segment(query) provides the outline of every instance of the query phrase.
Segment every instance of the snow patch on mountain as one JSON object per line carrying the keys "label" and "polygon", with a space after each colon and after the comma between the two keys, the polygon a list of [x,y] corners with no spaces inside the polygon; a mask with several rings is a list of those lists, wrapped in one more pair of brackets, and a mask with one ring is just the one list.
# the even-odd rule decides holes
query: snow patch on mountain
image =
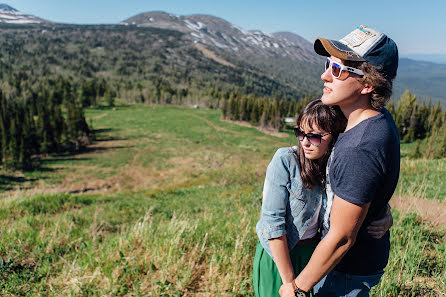
{"label": "snow patch on mountain", "polygon": [[313,45],[299,36],[295,34],[287,32],[280,32],[271,34],[258,30],[245,30],[220,18],[207,15],[198,15],[180,16],[174,17],[170,14],[163,12],[148,12],[132,17],[121,23],[127,23],[136,22],[136,25],[141,26],[155,27],[164,29],[177,30],[186,34],[187,38],[195,44],[201,44],[206,45],[217,50],[222,50],[228,54],[233,53],[237,53],[237,55],[256,55],[259,57],[277,57],[282,56],[296,60],[304,60],[310,62],[316,62],[319,58],[314,52]]}
{"label": "snow patch on mountain", "polygon": [[22,13],[11,7],[5,4],[0,4],[0,23],[21,24],[42,23],[43,21],[33,16]]}
{"label": "snow patch on mountain", "polygon": [[210,37],[210,39],[214,45],[218,47],[223,49],[226,48],[227,48],[227,46],[216,41],[214,38]]}
{"label": "snow patch on mountain", "polygon": [[204,23],[198,22],[195,24],[188,20],[184,20],[185,25],[190,29],[195,31],[197,32],[201,31],[199,30],[206,27]]}

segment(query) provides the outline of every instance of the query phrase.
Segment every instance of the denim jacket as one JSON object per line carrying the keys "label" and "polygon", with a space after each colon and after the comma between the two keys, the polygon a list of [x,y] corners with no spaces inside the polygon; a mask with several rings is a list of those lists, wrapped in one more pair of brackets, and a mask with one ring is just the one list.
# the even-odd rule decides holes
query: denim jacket
{"label": "denim jacket", "polygon": [[293,147],[279,148],[267,168],[263,191],[263,198],[261,212],[261,216],[256,226],[256,231],[260,242],[269,255],[273,258],[268,239],[277,238],[286,234],[289,252],[294,247],[305,232],[322,199],[322,205],[318,220],[320,226],[326,209],[326,195],[321,186],[313,186],[311,190],[304,188],[300,175],[300,167],[295,153],[298,147]]}

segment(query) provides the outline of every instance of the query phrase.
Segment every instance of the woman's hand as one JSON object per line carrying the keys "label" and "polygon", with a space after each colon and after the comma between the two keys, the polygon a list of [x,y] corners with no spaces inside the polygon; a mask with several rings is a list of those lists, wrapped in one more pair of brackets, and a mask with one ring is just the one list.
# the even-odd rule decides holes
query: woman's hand
{"label": "woman's hand", "polygon": [[385,216],[381,219],[371,222],[369,226],[367,226],[367,230],[370,235],[375,239],[379,239],[390,229],[393,224],[393,218],[391,214],[390,207],[390,205],[387,205],[386,216]]}
{"label": "woman's hand", "polygon": [[295,296],[294,291],[294,287],[292,282],[294,282],[294,280],[291,282],[282,284],[282,285],[279,290],[279,293],[281,297],[293,297]]}

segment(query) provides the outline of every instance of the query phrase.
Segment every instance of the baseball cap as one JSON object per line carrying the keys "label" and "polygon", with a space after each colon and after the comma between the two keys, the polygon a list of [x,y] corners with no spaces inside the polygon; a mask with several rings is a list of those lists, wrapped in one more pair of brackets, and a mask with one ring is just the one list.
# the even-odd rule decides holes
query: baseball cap
{"label": "baseball cap", "polygon": [[371,64],[377,68],[379,72],[389,79],[395,78],[398,66],[398,50],[394,41],[384,34],[379,32],[372,28],[361,25],[339,41],[322,38],[317,38],[314,43],[314,49],[317,54],[324,56],[333,56],[343,60],[356,61],[365,61]]}

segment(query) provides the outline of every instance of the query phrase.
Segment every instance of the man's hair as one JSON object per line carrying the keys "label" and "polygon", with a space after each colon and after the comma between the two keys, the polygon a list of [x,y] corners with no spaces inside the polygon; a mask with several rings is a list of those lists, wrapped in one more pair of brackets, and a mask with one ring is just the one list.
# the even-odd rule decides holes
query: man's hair
{"label": "man's hair", "polygon": [[371,85],[374,89],[370,96],[370,102],[372,106],[375,110],[381,110],[385,105],[390,98],[392,94],[393,80],[387,78],[382,74],[380,72],[378,68],[366,62],[362,62],[344,61],[345,65],[348,66],[360,69],[364,74],[363,78],[357,79],[363,84]]}

